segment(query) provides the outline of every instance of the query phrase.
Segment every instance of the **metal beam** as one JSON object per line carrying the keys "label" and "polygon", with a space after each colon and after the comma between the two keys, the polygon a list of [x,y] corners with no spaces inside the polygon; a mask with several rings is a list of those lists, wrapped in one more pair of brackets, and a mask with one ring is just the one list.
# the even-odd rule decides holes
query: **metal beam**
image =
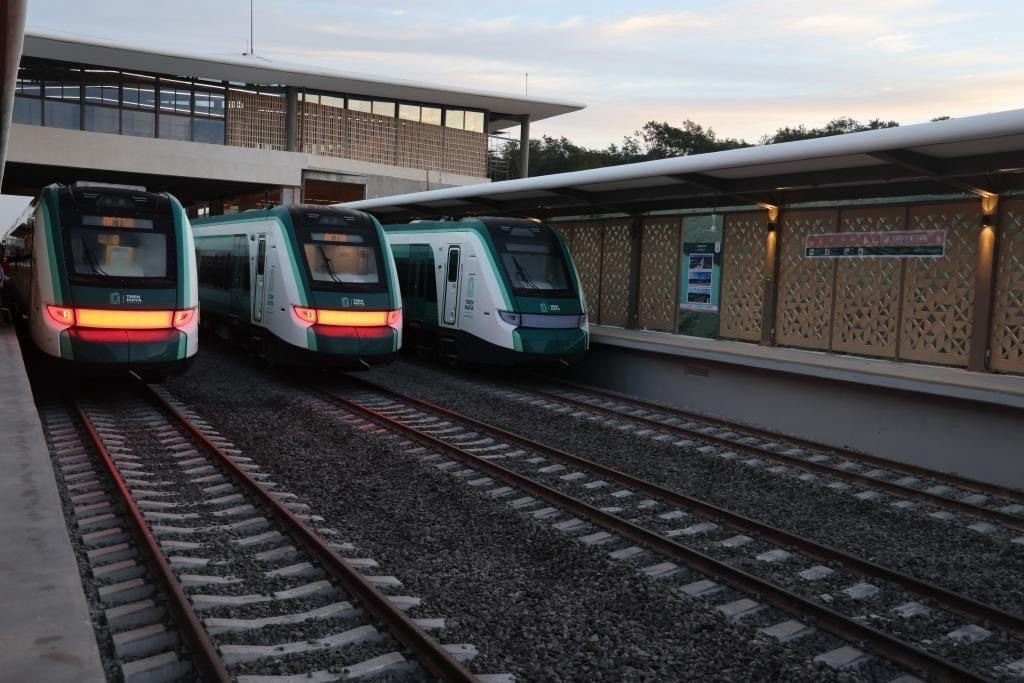
{"label": "metal beam", "polygon": [[895,149],[884,151],[867,153],[871,157],[925,176],[938,179],[951,187],[983,196],[993,194],[993,190],[989,187],[978,187],[955,178],[949,177],[949,173],[943,160],[935,157],[904,149]]}

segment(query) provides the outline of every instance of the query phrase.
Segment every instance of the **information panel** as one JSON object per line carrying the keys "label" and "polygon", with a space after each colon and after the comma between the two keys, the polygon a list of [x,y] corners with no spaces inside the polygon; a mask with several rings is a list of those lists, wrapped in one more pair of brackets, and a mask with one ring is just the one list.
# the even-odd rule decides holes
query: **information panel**
{"label": "information panel", "polygon": [[946,238],[946,230],[922,230],[917,231],[862,232],[828,233],[808,235],[805,240],[804,256],[811,258],[882,257],[943,257]]}

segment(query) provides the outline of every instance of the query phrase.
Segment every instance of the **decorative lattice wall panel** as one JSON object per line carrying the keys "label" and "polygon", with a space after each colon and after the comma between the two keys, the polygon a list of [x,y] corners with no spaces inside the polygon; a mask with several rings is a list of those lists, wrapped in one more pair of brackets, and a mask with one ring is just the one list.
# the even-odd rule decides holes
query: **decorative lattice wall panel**
{"label": "decorative lattice wall panel", "polygon": [[487,141],[484,133],[463,130],[452,128],[444,128],[444,170],[449,173],[465,175],[476,177],[486,177],[486,147]]}
{"label": "decorative lattice wall panel", "polygon": [[998,242],[998,262],[996,274],[990,366],[997,372],[1024,373],[1024,200],[1004,200]]}
{"label": "decorative lattice wall panel", "polygon": [[720,312],[720,337],[752,341],[760,340],[761,329],[763,294],[763,274],[766,252],[766,221],[764,212],[754,214],[730,214],[725,217],[723,231],[723,263]]}
{"label": "decorative lattice wall panel", "polygon": [[579,273],[588,308],[589,320],[594,323],[601,323],[601,269],[602,263],[603,229],[605,221],[601,220],[595,220],[575,223],[572,230],[573,238],[571,249],[574,261]]}
{"label": "decorative lattice wall panel", "polygon": [[601,300],[600,307],[602,324],[623,327],[627,326],[630,276],[630,263],[632,242],[630,238],[631,219],[608,220],[604,228],[604,236],[601,273]]}
{"label": "decorative lattice wall panel", "polygon": [[910,230],[946,230],[945,256],[938,258],[906,258],[903,291],[902,316],[899,349],[899,358],[922,362],[964,366],[968,363],[975,296],[975,278],[980,215],[978,201],[910,208]]}
{"label": "decorative lattice wall panel", "polygon": [[805,238],[809,235],[836,231],[838,212],[834,210],[819,211],[784,211],[781,215],[779,225],[780,234],[778,300],[776,319],[776,342],[780,345],[811,349],[828,350],[832,319],[833,286],[835,263],[827,259],[813,259],[803,257]]}
{"label": "decorative lattice wall panel", "polygon": [[356,160],[396,165],[396,157],[397,119],[391,117],[352,110],[347,110],[348,147],[349,157]]}
{"label": "decorative lattice wall panel", "polygon": [[567,222],[554,222],[546,224],[561,236],[565,243],[571,254],[573,249],[572,242],[574,227],[573,223]]}
{"label": "decorative lattice wall panel", "polygon": [[676,217],[645,218],[643,229],[638,316],[640,328],[661,331],[674,331],[679,287],[679,263],[681,218]]}
{"label": "decorative lattice wall panel", "polygon": [[286,102],[283,96],[266,95],[229,89],[226,115],[227,137],[227,145],[234,146],[282,151],[286,146]]}
{"label": "decorative lattice wall panel", "polygon": [[404,167],[441,171],[443,163],[443,130],[441,126],[400,119],[398,123],[398,165]]}
{"label": "decorative lattice wall panel", "polygon": [[[901,266],[903,260],[895,258],[844,258],[837,261],[835,309],[832,337],[832,351],[887,357],[896,357],[899,321]],[[841,231],[885,231],[905,229],[905,207],[886,207],[884,208],[842,210],[840,221]]]}
{"label": "decorative lattice wall panel", "polygon": [[345,157],[349,155],[347,140],[346,119],[346,110],[339,107],[310,102],[300,102],[299,107],[298,124],[302,151],[313,154],[336,157]]}

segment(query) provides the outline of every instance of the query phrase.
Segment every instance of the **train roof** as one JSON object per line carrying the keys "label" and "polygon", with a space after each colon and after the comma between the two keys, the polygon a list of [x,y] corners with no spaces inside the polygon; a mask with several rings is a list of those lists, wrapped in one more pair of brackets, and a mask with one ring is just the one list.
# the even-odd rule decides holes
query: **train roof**
{"label": "train roof", "polygon": [[264,209],[251,209],[236,213],[199,218],[192,221],[193,227],[207,227],[224,224],[238,223],[271,218],[287,218],[286,224],[290,222],[294,212],[302,212],[322,214],[327,213],[373,221],[373,217],[365,212],[345,207],[308,204],[297,204],[293,205],[268,207]]}

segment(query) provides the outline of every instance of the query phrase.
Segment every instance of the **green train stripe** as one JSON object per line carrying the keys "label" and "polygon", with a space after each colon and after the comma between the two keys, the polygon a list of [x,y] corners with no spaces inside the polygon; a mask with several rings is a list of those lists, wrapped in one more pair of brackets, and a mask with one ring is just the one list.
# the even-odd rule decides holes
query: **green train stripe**
{"label": "green train stripe", "polygon": [[51,283],[53,288],[54,304],[59,305],[65,305],[69,302],[67,296],[69,290],[64,281],[64,271],[59,264],[63,263],[63,248],[60,242],[61,232],[59,221],[59,207],[57,201],[57,187],[55,185],[44,188],[42,202],[40,202],[43,218],[43,228],[42,232],[46,241]]}
{"label": "green train stripe", "polygon": [[176,309],[186,309],[190,300],[190,283],[187,265],[189,261],[189,255],[187,251],[187,237],[185,233],[188,223],[188,219],[182,206],[175,197],[168,195],[171,205],[176,238],[177,288]]}

